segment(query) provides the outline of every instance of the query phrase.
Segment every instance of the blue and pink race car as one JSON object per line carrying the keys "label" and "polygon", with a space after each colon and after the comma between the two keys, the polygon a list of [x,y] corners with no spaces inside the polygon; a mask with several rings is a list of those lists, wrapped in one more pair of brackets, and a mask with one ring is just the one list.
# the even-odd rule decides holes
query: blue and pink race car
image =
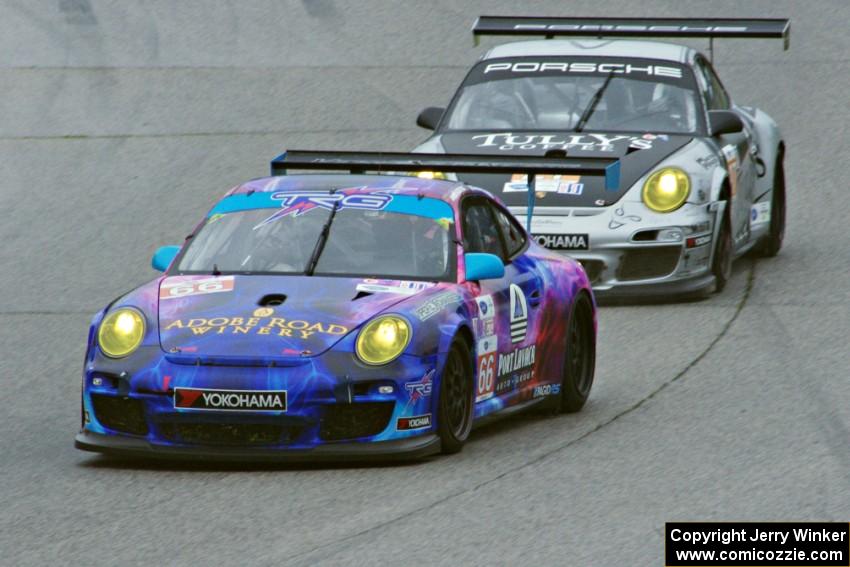
{"label": "blue and pink race car", "polygon": [[166,273],[113,301],[92,319],[82,384],[82,428],[75,441],[79,449],[119,455],[231,459],[413,458],[460,451],[474,425],[517,410],[541,405],[564,411],[579,411],[588,397],[595,373],[596,307],[587,275],[577,262],[535,244],[522,226],[493,195],[465,184],[406,175],[366,175],[366,171],[521,171],[531,176],[540,173],[613,174],[609,160],[289,152],[273,161],[273,173],[293,169],[346,170],[353,173],[280,175],[251,181],[229,191],[207,214],[182,246],[162,247],[153,257],[153,267]]}

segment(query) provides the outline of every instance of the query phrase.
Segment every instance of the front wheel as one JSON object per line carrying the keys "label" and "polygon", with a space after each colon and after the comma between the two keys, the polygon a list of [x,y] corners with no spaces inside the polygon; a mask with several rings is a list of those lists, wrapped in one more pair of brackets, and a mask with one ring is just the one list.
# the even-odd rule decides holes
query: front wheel
{"label": "front wheel", "polygon": [[770,225],[768,234],[765,236],[761,246],[761,252],[763,256],[770,257],[776,256],[782,247],[785,232],[786,204],[784,165],[781,155],[777,161],[776,170],[774,176],[774,186],[772,192]]}
{"label": "front wheel", "polygon": [[731,230],[728,211],[724,213],[712,262],[712,272],[715,277],[715,292],[719,293],[723,290],[731,277],[733,256]]}
{"label": "front wheel", "polygon": [[572,307],[567,329],[565,357],[561,387],[560,400],[560,412],[571,413],[580,411],[588,398],[594,378],[596,355],[595,351],[596,343],[592,304],[589,298],[585,293],[581,293],[577,298]]}
{"label": "front wheel", "polygon": [[441,440],[442,453],[451,454],[460,452],[472,429],[473,393],[473,381],[470,348],[461,341],[456,339],[453,343],[449,351],[441,379],[437,424],[438,434]]}

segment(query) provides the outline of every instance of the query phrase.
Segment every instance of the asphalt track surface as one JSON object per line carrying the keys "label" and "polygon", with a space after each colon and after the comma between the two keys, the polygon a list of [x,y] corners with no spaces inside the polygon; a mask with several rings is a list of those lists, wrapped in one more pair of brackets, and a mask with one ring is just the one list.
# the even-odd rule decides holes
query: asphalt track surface
{"label": "asphalt track surface", "polygon": [[[664,524],[672,520],[850,520],[850,286],[848,282],[850,42],[850,4],[844,1],[792,2],[613,1],[493,3],[341,1],[127,2],[91,0],[1,0],[0,5],[0,404],[0,565],[467,565],[662,565]],[[468,28],[478,13],[528,15],[791,16],[791,51],[775,40],[717,41],[716,65],[736,101],[761,106],[784,128],[788,151],[789,222],[785,248],[776,259],[742,258],[725,293],[696,303],[604,307],[601,311],[597,380],[587,409],[574,417],[523,416],[477,431],[461,455],[408,466],[184,467],[112,461],[72,449],[78,425],[80,372],[89,317],[113,297],[153,277],[149,255],[160,244],[179,243],[209,204],[232,185],[267,172],[269,158],[285,148],[406,150],[426,136],[413,122],[421,107],[444,104],[464,73],[492,39],[473,49]]]}

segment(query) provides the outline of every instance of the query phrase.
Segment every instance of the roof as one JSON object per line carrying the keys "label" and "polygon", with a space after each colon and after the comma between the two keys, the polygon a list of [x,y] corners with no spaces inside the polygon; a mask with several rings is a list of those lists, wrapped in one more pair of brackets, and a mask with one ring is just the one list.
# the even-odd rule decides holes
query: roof
{"label": "roof", "polygon": [[291,191],[328,191],[332,189],[358,188],[359,192],[384,192],[391,190],[393,194],[419,195],[448,202],[454,202],[464,193],[477,190],[456,181],[433,180],[407,176],[387,175],[315,174],[298,174],[254,179],[236,187],[229,192],[228,196],[237,194]]}
{"label": "roof", "polygon": [[532,56],[591,56],[614,57],[634,57],[663,60],[686,64],[696,51],[689,47],[670,43],[655,41],[587,39],[567,40],[556,40],[552,39],[515,42],[500,45],[493,48],[484,55],[483,59]]}

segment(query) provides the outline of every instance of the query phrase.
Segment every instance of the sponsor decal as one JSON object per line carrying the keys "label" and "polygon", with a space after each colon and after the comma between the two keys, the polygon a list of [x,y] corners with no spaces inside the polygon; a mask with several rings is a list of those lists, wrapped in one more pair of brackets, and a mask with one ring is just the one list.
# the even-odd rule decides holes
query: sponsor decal
{"label": "sponsor decal", "polygon": [[569,217],[559,216],[537,216],[537,215],[532,218],[531,233],[565,233],[569,231],[571,227],[574,227],[574,222],[571,224]]}
{"label": "sponsor decal", "polygon": [[521,288],[515,284],[510,284],[510,323],[511,339],[512,343],[518,343],[524,341],[526,337],[528,324],[528,310],[525,296]]}
{"label": "sponsor decal", "polygon": [[687,238],[686,243],[686,248],[693,248],[706,245],[711,242],[711,234],[694,237]]}
{"label": "sponsor decal", "polygon": [[771,202],[763,202],[752,205],[751,210],[751,225],[763,224],[764,223],[769,223],[771,219]]}
{"label": "sponsor decal", "polygon": [[496,336],[489,336],[483,338],[478,341],[476,350],[477,358],[477,367],[478,371],[477,376],[475,401],[479,402],[493,397],[495,390],[496,366],[496,354],[498,342]]}
{"label": "sponsor decal", "polygon": [[224,292],[231,292],[234,288],[234,276],[223,276],[205,279],[194,279],[170,278],[161,283],[159,296],[160,300],[165,300],[200,295]]}
{"label": "sponsor decal", "polygon": [[434,219],[434,222],[443,229],[447,231],[451,229],[451,225],[453,224],[453,220],[449,218],[441,218],[437,219]]}
{"label": "sponsor decal", "polygon": [[435,373],[435,369],[430,369],[420,380],[408,382],[405,384],[405,388],[408,392],[411,403],[414,402],[425,397],[429,397],[432,393],[433,377]]}
{"label": "sponsor decal", "polygon": [[498,361],[498,376],[503,376],[529,368],[535,363],[536,345],[531,345],[526,347],[522,347],[505,354],[499,354]]}
{"label": "sponsor decal", "polygon": [[654,31],[665,32],[677,31],[682,32],[692,31],[709,32],[744,32],[748,30],[748,26],[697,26],[661,24],[657,25],[637,24],[631,23],[624,24],[515,24],[513,28],[518,30],[585,31],[593,31],[606,32],[617,31],[636,32],[650,32]]}
{"label": "sponsor decal", "polygon": [[533,234],[532,236],[537,243],[547,248],[557,250],[589,250],[589,234]]}
{"label": "sponsor decal", "polygon": [[174,407],[180,409],[216,411],[266,411],[285,412],[287,408],[287,394],[286,390],[274,391],[220,390],[212,390],[188,388],[174,388]]}
{"label": "sponsor decal", "polygon": [[643,220],[640,216],[633,214],[627,214],[623,206],[619,206],[613,212],[612,217],[609,221],[608,228],[614,230],[633,222],[640,222]]}
{"label": "sponsor decal", "polygon": [[[584,188],[584,184],[580,182],[581,176],[575,175],[538,175],[535,179],[535,191],[541,193],[546,193],[548,192],[569,195],[574,195],[578,196],[582,194]],[[503,192],[528,192],[528,180],[527,175],[521,174],[515,174],[511,176],[511,181],[504,184],[503,188]]]}
{"label": "sponsor decal", "polygon": [[253,316],[258,318],[269,317],[274,313],[274,309],[270,307],[261,307],[254,310]]}
{"label": "sponsor decal", "polygon": [[478,135],[472,137],[478,147],[495,147],[502,151],[509,151],[518,149],[529,150],[544,150],[557,149],[602,152],[614,152],[616,142],[628,140],[630,148],[639,149],[651,149],[655,139],[646,139],[641,136],[629,135],[579,134],[528,134],[516,135],[510,132],[497,133]]}
{"label": "sponsor decal", "polygon": [[483,318],[487,317],[492,318],[494,315],[495,310],[494,307],[494,303],[491,295],[484,295],[477,298],[477,303],[479,310],[480,316]]}
{"label": "sponsor decal", "polygon": [[476,332],[476,336],[483,337],[489,337],[495,335],[495,316],[496,312],[494,303],[491,295],[483,295],[478,297],[476,301],[479,313],[479,317],[474,320],[474,327]]}
{"label": "sponsor decal", "polygon": [[422,321],[428,320],[448,306],[459,301],[459,296],[454,292],[448,291],[433,297],[414,310],[414,314]]}
{"label": "sponsor decal", "polygon": [[506,354],[500,354],[498,358],[498,378],[495,387],[495,394],[501,394],[520,387],[534,378],[534,369],[536,350],[536,345],[530,345],[530,346],[519,348]]}
{"label": "sponsor decal", "polygon": [[355,287],[357,291],[372,293],[393,293],[403,295],[413,295],[425,289],[432,287],[437,284],[429,282],[390,280],[365,279]]}
{"label": "sponsor decal", "polygon": [[533,397],[535,398],[547,396],[552,395],[556,395],[560,394],[561,388],[561,384],[542,384],[534,387],[533,392]]}
{"label": "sponsor decal", "polygon": [[516,73],[521,74],[546,73],[585,73],[618,74],[641,74],[647,76],[655,76],[675,78],[682,78],[682,72],[681,68],[657,65],[648,65],[613,62],[544,62],[523,61],[519,62],[501,62],[488,64],[484,70],[485,75],[492,72]]}
{"label": "sponsor decal", "polygon": [[268,319],[263,316],[257,316],[258,309],[254,311],[254,317],[222,317],[182,319],[173,321],[165,327],[166,332],[173,329],[189,329],[193,335],[217,335],[230,334],[235,335],[242,334],[265,335],[292,338],[306,339],[316,333],[331,335],[345,335],[349,329],[342,325],[308,321],[296,319],[288,319],[281,317],[272,317]]}
{"label": "sponsor decal", "polygon": [[359,187],[340,190],[334,193],[315,191],[296,192],[284,191],[273,193],[269,198],[274,201],[280,201],[282,208],[253,228],[257,229],[275,220],[288,216],[299,216],[309,211],[317,209],[332,210],[336,204],[337,210],[354,209],[377,211],[385,209],[393,198],[392,194],[377,192],[363,192],[364,187]]}
{"label": "sponsor decal", "polygon": [[431,414],[424,414],[424,415],[409,417],[398,417],[397,422],[396,429],[400,431],[415,430],[431,427]]}
{"label": "sponsor decal", "polygon": [[713,154],[708,154],[708,155],[700,157],[695,160],[700,166],[707,170],[711,170],[719,164],[718,158]]}

